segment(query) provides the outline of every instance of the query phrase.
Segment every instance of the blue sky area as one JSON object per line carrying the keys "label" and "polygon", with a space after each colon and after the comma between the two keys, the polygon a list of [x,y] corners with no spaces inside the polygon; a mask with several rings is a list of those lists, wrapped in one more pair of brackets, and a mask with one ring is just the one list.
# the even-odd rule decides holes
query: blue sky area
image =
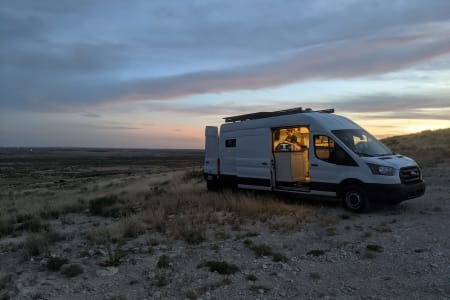
{"label": "blue sky area", "polygon": [[450,4],[449,0],[413,1],[116,1],[65,1],[57,0],[37,1],[5,0],[0,7],[0,146],[71,146],[169,148],[203,148],[204,125],[219,125],[223,117],[237,114],[290,108],[300,106],[315,109],[335,108],[337,113],[351,118],[379,137],[450,127]]}

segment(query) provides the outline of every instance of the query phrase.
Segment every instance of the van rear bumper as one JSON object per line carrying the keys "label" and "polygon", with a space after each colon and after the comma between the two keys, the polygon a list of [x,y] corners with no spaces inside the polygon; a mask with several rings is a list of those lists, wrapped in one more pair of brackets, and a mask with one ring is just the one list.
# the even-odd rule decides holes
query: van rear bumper
{"label": "van rear bumper", "polygon": [[392,185],[388,184],[367,184],[367,189],[368,195],[371,201],[378,202],[397,203],[422,196],[425,192],[426,189],[424,180],[413,184],[396,184]]}

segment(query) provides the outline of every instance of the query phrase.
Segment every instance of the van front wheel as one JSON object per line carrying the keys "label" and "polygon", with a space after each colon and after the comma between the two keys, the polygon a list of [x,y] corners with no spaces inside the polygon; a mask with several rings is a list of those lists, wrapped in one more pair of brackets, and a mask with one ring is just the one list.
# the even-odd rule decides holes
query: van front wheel
{"label": "van front wheel", "polygon": [[354,212],[360,213],[366,211],[369,207],[369,203],[367,195],[365,191],[361,186],[357,185],[350,185],[345,187],[342,195],[343,199],[343,203],[346,208]]}

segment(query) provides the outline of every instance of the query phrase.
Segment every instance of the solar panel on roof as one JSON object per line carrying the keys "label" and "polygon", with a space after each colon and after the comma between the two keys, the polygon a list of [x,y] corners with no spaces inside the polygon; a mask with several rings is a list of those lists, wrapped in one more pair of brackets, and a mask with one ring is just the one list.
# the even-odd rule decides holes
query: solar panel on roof
{"label": "solar panel on roof", "polygon": [[269,112],[259,112],[253,113],[234,116],[224,118],[226,123],[233,122],[244,121],[249,120],[260,119],[277,116],[294,114],[299,113],[315,112],[326,113],[334,113],[334,109],[330,109],[320,110],[314,111],[309,108],[304,109],[301,107],[297,107],[295,108],[275,111]]}

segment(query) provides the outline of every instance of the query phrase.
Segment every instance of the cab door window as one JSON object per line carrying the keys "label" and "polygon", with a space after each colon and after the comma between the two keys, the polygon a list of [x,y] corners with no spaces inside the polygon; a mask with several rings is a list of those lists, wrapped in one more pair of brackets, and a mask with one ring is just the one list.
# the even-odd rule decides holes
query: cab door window
{"label": "cab door window", "polygon": [[357,166],[356,162],[331,138],[325,135],[315,135],[314,138],[314,152],[316,157],[321,160],[331,163],[339,165]]}

